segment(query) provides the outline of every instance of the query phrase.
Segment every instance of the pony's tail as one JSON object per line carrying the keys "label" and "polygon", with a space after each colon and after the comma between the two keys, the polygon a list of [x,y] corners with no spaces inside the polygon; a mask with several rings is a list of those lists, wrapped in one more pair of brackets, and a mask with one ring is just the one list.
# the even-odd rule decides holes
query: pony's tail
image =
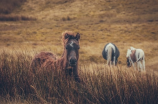
{"label": "pony's tail", "polygon": [[[112,47],[109,48],[107,54],[108,52],[107,57],[107,65],[110,61],[111,62],[112,53]],[[110,66],[111,64],[110,62]]]}

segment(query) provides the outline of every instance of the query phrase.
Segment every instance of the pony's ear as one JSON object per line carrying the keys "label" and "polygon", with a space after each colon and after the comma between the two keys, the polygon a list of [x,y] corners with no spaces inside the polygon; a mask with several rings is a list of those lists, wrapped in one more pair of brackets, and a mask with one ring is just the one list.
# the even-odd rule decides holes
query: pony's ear
{"label": "pony's ear", "polygon": [[69,38],[69,34],[67,32],[65,35],[65,39]]}
{"label": "pony's ear", "polygon": [[76,38],[76,40],[79,40],[80,39],[80,35],[81,34],[77,33]]}

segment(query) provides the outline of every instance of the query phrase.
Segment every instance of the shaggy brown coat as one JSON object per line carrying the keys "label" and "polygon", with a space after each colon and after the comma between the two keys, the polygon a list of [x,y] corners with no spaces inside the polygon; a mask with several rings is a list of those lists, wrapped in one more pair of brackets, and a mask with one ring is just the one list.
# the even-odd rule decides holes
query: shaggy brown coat
{"label": "shaggy brown coat", "polygon": [[[57,58],[56,55],[53,54],[49,52],[42,52],[36,55],[35,56],[32,61],[30,67],[30,71],[34,73],[38,72],[39,71],[44,69],[49,70],[49,69],[54,70],[58,69],[64,71],[69,74],[73,72],[73,75],[76,81],[80,82],[80,79],[78,75],[78,60],[76,66],[74,67],[69,67],[68,61],[67,58],[67,52],[66,48],[65,48],[67,44],[70,39],[76,39],[78,42],[78,46],[79,44],[80,35],[77,33],[76,35],[74,32],[70,31],[66,31],[62,33],[62,43],[64,47],[63,53],[61,58]],[[78,59],[79,58],[79,54],[77,54]],[[78,51],[77,53],[79,53]]]}

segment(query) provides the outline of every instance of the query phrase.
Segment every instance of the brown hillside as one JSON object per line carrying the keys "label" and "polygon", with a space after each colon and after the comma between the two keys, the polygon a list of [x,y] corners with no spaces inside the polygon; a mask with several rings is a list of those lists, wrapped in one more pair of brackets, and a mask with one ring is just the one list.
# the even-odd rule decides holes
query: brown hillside
{"label": "brown hillside", "polygon": [[14,15],[22,15],[35,18],[37,19],[37,21],[25,22],[0,22],[0,41],[1,47],[10,48],[19,46],[24,47],[28,47],[28,50],[36,49],[38,51],[45,50],[43,51],[51,50],[60,55],[62,51],[61,47],[61,33],[66,30],[70,30],[78,32],[82,34],[81,38],[81,42],[80,57],[81,62],[104,62],[101,53],[104,46],[107,42],[112,42],[116,44],[121,51],[121,55],[119,59],[124,65],[126,60],[125,56],[127,49],[131,46],[138,48],[142,48],[145,52],[147,61],[158,55],[156,50],[158,50],[157,46],[158,32],[157,30],[158,26],[158,1],[154,0],[141,0],[143,1],[135,0],[96,0],[92,2],[91,0],[45,0],[41,1],[35,0],[28,0],[22,4],[19,9],[15,9],[12,13]]}

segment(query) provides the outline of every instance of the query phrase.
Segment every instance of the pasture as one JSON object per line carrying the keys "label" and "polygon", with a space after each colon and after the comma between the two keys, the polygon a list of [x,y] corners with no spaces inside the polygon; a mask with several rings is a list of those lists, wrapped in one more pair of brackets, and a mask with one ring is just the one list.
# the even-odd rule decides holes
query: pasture
{"label": "pasture", "polygon": [[[47,104],[51,103],[55,104],[64,103],[73,103],[77,104],[86,103],[95,103],[100,104],[104,103],[109,104],[132,104],[136,103],[143,104],[156,104],[158,101],[158,44],[158,1],[154,0],[94,0],[93,2],[90,0],[45,0],[41,1],[35,0],[13,0],[6,5],[5,0],[1,0],[0,7],[0,103],[5,104],[26,104],[43,103]],[[36,75],[34,79],[33,87],[37,93],[32,93],[28,87],[29,82],[27,82],[30,77],[28,73],[29,66],[34,55],[42,51],[48,51],[54,53],[59,56],[61,56],[63,51],[63,46],[61,40],[61,34],[66,30],[77,32],[81,34],[79,56],[79,75],[82,80],[86,82],[84,85],[77,83],[72,79],[65,80],[65,77],[60,75],[60,73],[55,74],[51,72],[44,72]],[[145,53],[146,71],[141,73],[131,68],[126,68],[126,55],[127,49],[131,46],[138,48],[143,49]],[[118,66],[111,69],[105,65],[106,63],[102,56],[102,51],[105,45],[110,42],[114,43],[118,48],[120,52],[120,55],[118,59]]]}

